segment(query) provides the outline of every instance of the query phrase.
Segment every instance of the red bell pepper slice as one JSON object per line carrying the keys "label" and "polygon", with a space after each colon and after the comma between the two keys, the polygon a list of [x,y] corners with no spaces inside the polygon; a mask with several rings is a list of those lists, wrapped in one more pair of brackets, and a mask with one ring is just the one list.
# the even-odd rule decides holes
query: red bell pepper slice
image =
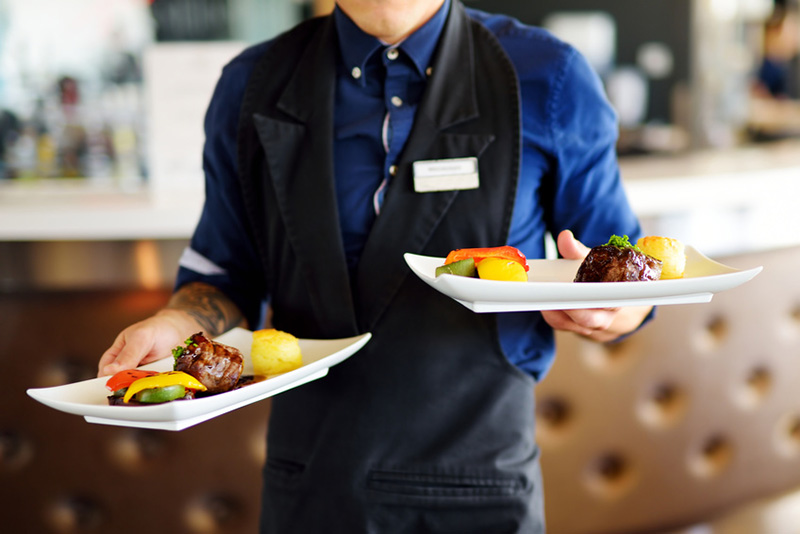
{"label": "red bell pepper slice", "polygon": [[106,388],[113,392],[129,387],[131,383],[141,378],[158,374],[158,372],[154,371],[135,369],[127,369],[119,372],[110,377],[106,383]]}
{"label": "red bell pepper slice", "polygon": [[482,260],[490,257],[501,258],[518,262],[528,271],[529,267],[525,256],[520,250],[514,247],[505,245],[507,246],[476,248],[457,249],[450,252],[445,259],[445,265],[457,261],[469,258],[473,258],[476,264]]}

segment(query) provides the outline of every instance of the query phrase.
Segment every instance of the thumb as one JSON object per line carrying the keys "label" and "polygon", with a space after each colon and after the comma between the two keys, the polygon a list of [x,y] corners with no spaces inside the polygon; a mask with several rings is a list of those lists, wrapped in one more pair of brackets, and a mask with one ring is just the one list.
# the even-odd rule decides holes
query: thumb
{"label": "thumb", "polygon": [[581,242],[575,238],[571,230],[562,230],[557,237],[557,244],[558,250],[561,256],[566,259],[582,259],[586,257],[590,250],[590,249]]}

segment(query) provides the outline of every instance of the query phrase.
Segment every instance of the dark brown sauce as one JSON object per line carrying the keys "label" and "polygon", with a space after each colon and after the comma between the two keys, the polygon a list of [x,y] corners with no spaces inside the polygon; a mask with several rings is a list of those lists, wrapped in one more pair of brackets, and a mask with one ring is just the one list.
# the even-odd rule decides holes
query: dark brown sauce
{"label": "dark brown sauce", "polygon": [[242,375],[237,382],[233,389],[239,389],[246,386],[259,382],[263,381],[267,379],[267,377],[263,375]]}

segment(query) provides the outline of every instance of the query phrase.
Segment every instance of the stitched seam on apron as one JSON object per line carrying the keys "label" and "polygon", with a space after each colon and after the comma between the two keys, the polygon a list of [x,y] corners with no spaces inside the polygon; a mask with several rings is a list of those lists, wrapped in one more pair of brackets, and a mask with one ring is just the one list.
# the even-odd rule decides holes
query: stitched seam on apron
{"label": "stitched seam on apron", "polygon": [[425,474],[419,473],[404,473],[389,471],[372,471],[369,476],[367,483],[368,488],[374,491],[399,494],[423,496],[466,497],[485,497],[512,496],[524,490],[526,485],[520,479],[491,477]]}

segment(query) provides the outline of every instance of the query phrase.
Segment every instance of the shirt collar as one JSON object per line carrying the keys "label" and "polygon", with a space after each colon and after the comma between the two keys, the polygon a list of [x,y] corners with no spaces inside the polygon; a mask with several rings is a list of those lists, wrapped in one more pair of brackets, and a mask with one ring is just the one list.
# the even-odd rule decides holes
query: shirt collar
{"label": "shirt collar", "polygon": [[[361,72],[365,72],[365,66],[369,58],[377,51],[386,45],[376,38],[364,32],[336,5],[334,12],[334,16],[342,58],[348,70],[352,72],[356,67]],[[420,75],[424,76],[447,18],[451,0],[446,0],[434,16],[412,34],[395,46],[401,49],[413,62]],[[366,83],[362,76],[361,83]]]}

